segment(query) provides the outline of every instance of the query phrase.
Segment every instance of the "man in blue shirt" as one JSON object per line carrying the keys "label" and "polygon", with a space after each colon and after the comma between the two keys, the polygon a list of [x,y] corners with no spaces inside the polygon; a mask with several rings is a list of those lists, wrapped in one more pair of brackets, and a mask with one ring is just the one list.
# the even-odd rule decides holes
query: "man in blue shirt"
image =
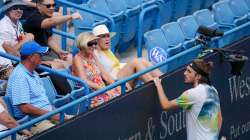
{"label": "man in blue shirt", "polygon": [[[13,107],[14,113],[14,117],[19,119],[25,116],[23,115],[28,115],[32,117],[37,117],[47,113],[47,112],[52,111],[52,106],[49,101],[44,88],[40,79],[38,75],[35,71],[36,67],[41,63],[41,55],[48,51],[48,47],[41,46],[34,41],[30,41],[23,44],[20,50],[21,59],[21,63],[15,68],[9,78],[7,89],[7,95],[11,100]],[[38,133],[51,127],[54,126],[49,120],[44,120],[46,121],[41,122],[30,130],[34,133]],[[59,115],[56,115],[50,118],[54,121],[59,121]]]}

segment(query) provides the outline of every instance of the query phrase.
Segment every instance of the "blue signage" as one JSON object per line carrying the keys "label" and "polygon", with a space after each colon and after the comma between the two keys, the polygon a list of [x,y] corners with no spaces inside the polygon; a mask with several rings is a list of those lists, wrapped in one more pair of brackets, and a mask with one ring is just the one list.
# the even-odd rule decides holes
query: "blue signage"
{"label": "blue signage", "polygon": [[155,47],[151,49],[149,53],[149,58],[153,64],[159,63],[165,61],[167,58],[167,54],[163,48],[159,47]]}

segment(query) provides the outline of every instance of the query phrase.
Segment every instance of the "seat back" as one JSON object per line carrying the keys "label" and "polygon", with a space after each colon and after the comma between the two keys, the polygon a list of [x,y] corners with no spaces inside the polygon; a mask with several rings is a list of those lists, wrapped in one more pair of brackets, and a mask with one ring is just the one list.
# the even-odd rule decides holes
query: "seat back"
{"label": "seat back", "polygon": [[160,29],[156,29],[149,31],[145,33],[144,32],[144,37],[145,45],[148,51],[155,47],[159,47],[165,49],[163,50],[167,50],[168,48],[168,44],[166,40],[165,36],[162,30]]}
{"label": "seat back", "polygon": [[106,0],[107,5],[109,9],[112,14],[116,13],[120,13],[122,11],[126,12],[125,11],[127,10],[126,3],[124,0]]}
{"label": "seat back", "polygon": [[86,0],[67,0],[70,2],[77,4],[81,4]]}
{"label": "seat back", "polygon": [[181,18],[179,18],[177,22],[178,22],[181,28],[186,39],[190,39],[195,38],[197,29],[198,29],[198,24],[195,19],[191,14],[190,16],[186,16]]}
{"label": "seat back", "polygon": [[249,10],[250,8],[250,0],[245,0],[246,4],[248,7]]}
{"label": "seat back", "polygon": [[167,41],[169,45],[174,46],[180,45],[179,44],[184,42],[185,38],[183,33],[178,23],[176,22],[171,22],[166,24],[165,24],[160,28],[162,29]]}
{"label": "seat back", "polygon": [[189,8],[188,10],[189,6],[189,1],[187,0],[174,0],[173,3],[173,13],[172,20],[175,21],[179,18],[185,16],[188,12]]}
{"label": "seat back", "polygon": [[125,0],[126,4],[127,4],[127,8],[133,8],[137,6],[140,6],[143,2],[143,0]]}
{"label": "seat back", "polygon": [[231,9],[236,16],[241,17],[242,17],[248,14],[248,9],[247,5],[244,0],[229,0],[228,2],[231,8]]}
{"label": "seat back", "polygon": [[53,102],[56,98],[57,92],[50,78],[48,77],[41,77],[43,78],[39,78],[41,79],[46,92],[46,94],[51,104],[53,103]]}
{"label": "seat back", "polygon": [[220,24],[234,24],[235,15],[233,13],[227,1],[220,1],[216,3],[212,6],[212,7],[214,15],[215,21]]}
{"label": "seat back", "polygon": [[[87,12],[80,10],[78,10],[78,11],[84,19],[88,19],[86,20],[75,19],[72,21],[75,29],[75,35],[77,35],[81,33],[82,32],[88,31],[92,31],[93,26],[95,22],[94,16],[91,14]],[[87,4],[82,4],[79,6],[82,6],[84,8],[89,8]]]}
{"label": "seat back", "polygon": [[[144,37],[145,45],[147,49],[148,55],[149,60],[154,64],[156,64],[165,61],[168,57],[167,48],[168,50],[168,44],[164,35],[163,31],[160,29],[156,29],[149,31],[145,33],[144,32]],[[166,72],[167,70],[167,66],[164,66],[159,69],[163,72]]]}
{"label": "seat back", "polygon": [[193,15],[199,26],[201,25],[206,26],[212,28],[218,28],[218,26],[214,19],[214,18],[211,12],[207,9],[203,9],[203,10],[196,11]]}
{"label": "seat back", "polygon": [[218,0],[203,0],[201,5],[201,9],[204,9],[209,8]]}
{"label": "seat back", "polygon": [[191,2],[189,4],[189,8],[187,9],[189,9],[187,14],[189,15],[196,11],[201,9],[201,6],[203,2],[202,0],[191,0]]}
{"label": "seat back", "polygon": [[[90,8],[97,11],[101,12],[108,15],[111,15],[111,11],[110,11],[106,2],[106,0],[89,0],[87,4],[89,8]],[[99,20],[103,20],[103,18],[98,16],[96,18]]]}
{"label": "seat back", "polygon": [[13,116],[14,115],[11,102],[10,98],[7,96],[3,96],[3,99],[5,103],[7,108],[10,115]]}

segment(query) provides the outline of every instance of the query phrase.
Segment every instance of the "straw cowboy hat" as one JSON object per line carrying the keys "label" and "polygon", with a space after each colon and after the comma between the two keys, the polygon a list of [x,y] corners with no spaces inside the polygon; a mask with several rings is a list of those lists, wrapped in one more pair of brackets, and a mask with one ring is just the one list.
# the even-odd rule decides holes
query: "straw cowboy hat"
{"label": "straw cowboy hat", "polygon": [[114,32],[109,32],[108,27],[107,29],[106,25],[102,24],[100,25],[98,25],[93,28],[93,33],[96,37],[97,36],[105,34],[110,34],[110,36],[111,38],[117,34]]}
{"label": "straw cowboy hat", "polygon": [[1,7],[0,12],[1,13],[6,12],[8,9],[13,7],[14,6],[24,6],[28,5],[21,0],[7,0],[3,3],[5,4]]}

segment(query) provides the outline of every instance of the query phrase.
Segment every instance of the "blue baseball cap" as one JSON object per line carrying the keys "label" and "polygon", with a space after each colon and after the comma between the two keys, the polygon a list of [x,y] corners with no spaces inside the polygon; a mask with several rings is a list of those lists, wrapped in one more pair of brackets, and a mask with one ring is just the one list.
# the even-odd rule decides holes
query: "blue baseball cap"
{"label": "blue baseball cap", "polygon": [[43,54],[47,52],[49,48],[46,46],[42,46],[37,43],[38,42],[32,41],[27,41],[29,42],[25,42],[21,47],[20,52],[21,56],[25,56],[30,55],[37,53],[39,54]]}

